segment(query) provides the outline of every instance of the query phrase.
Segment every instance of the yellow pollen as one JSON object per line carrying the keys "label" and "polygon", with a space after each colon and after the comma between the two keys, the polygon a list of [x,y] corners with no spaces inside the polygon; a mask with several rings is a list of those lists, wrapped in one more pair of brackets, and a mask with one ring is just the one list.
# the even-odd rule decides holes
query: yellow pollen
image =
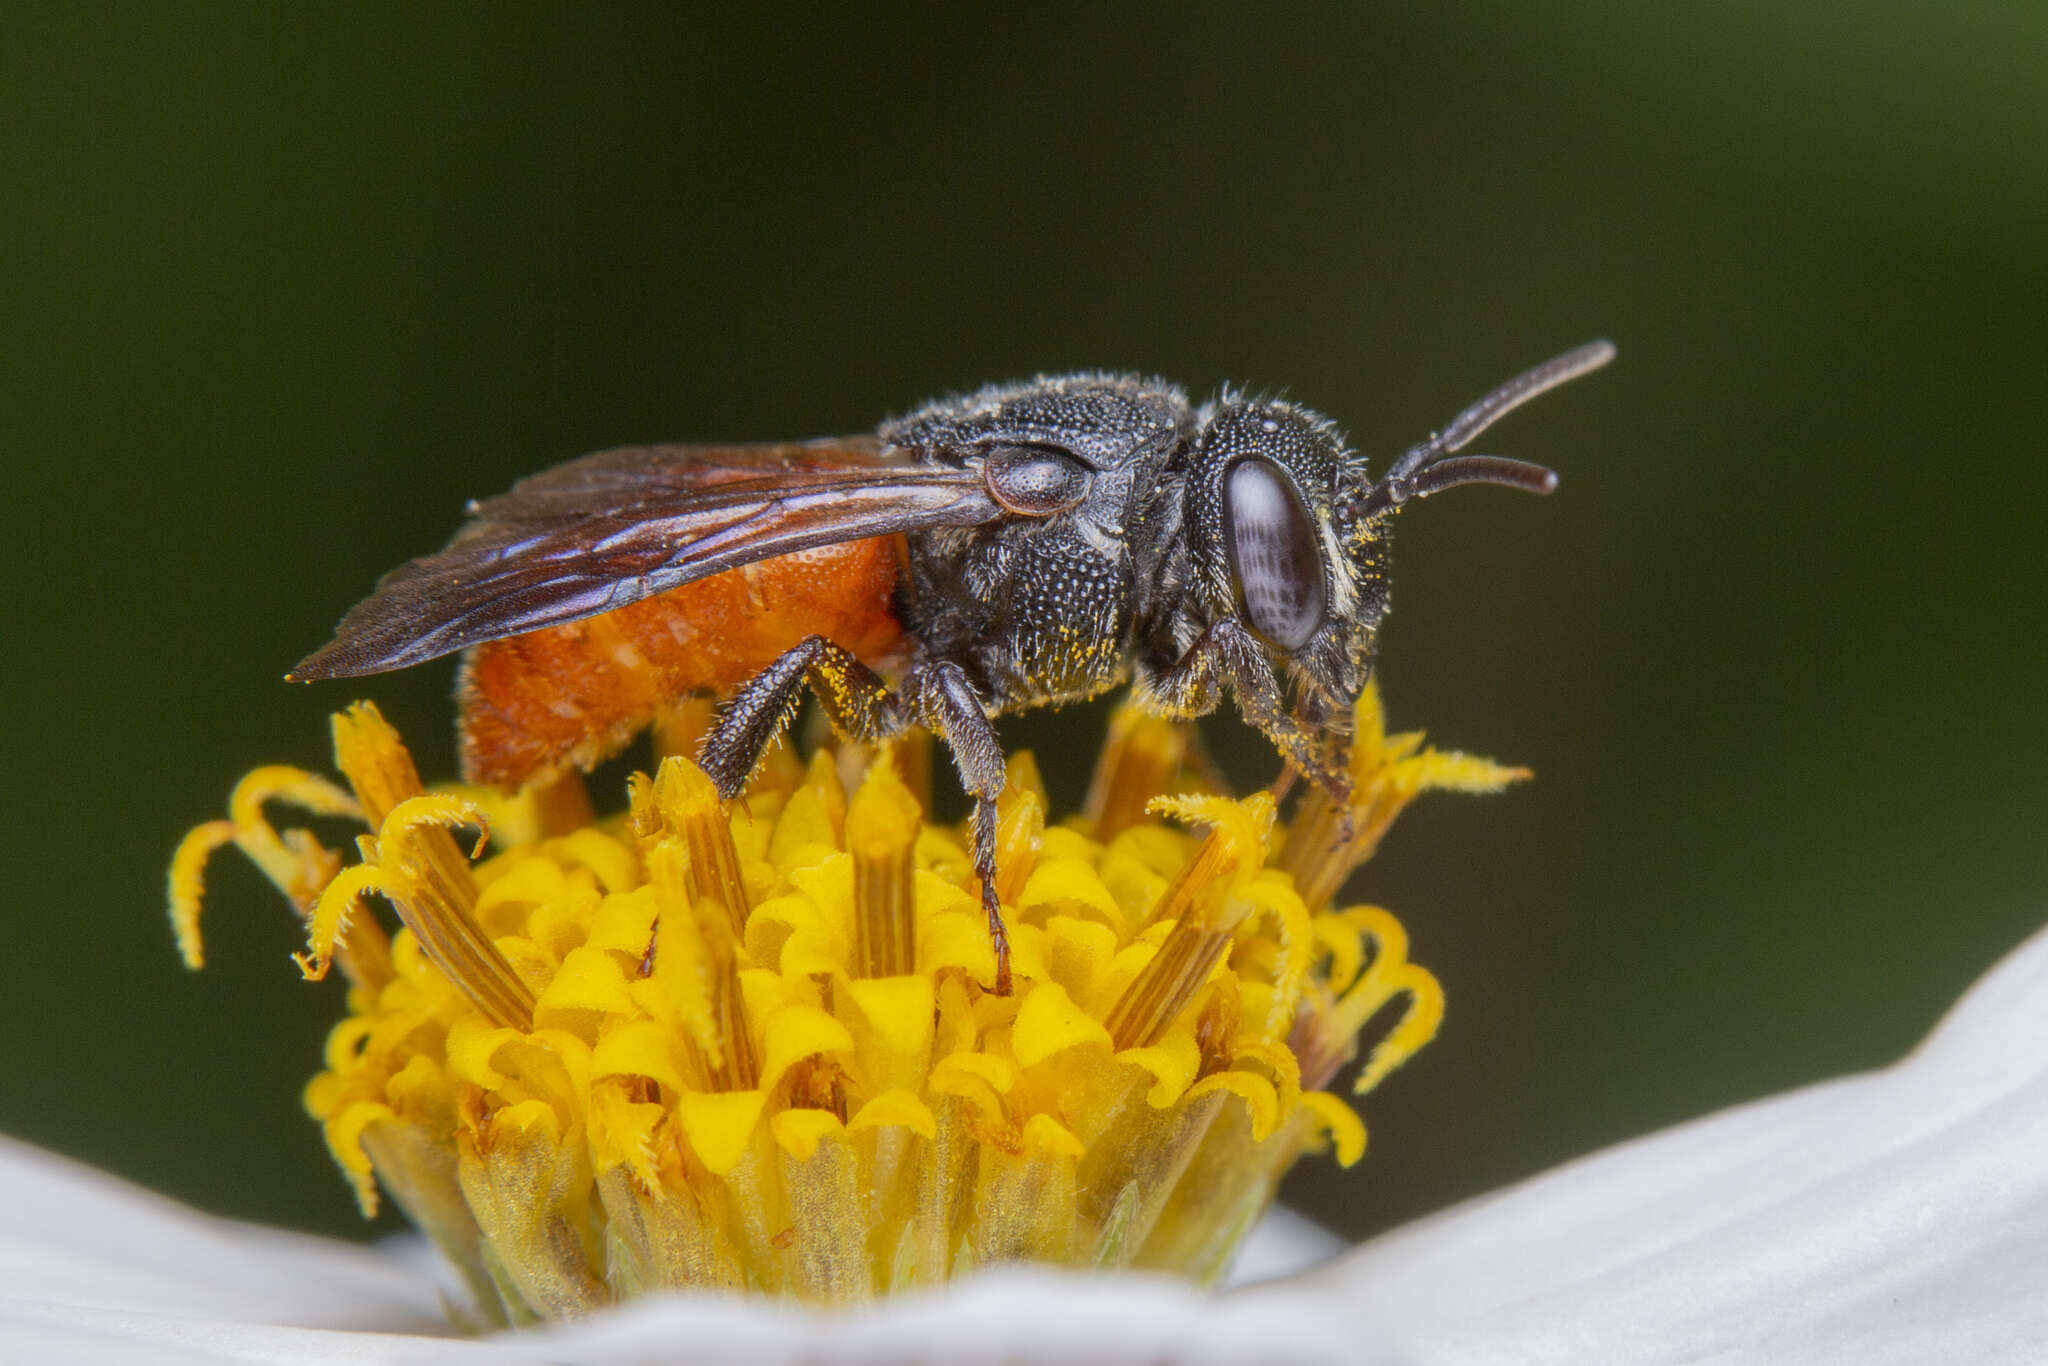
{"label": "yellow pollen", "polygon": [[[227,843],[245,850],[307,921],[306,977],[340,964],[354,987],[304,1099],[366,1211],[388,1196],[436,1240],[495,1323],[571,1316],[650,1289],[715,1289],[845,1304],[1007,1261],[1153,1269],[1213,1281],[1296,1157],[1326,1147],[1348,1166],[1367,1146],[1357,1111],[1331,1088],[1378,1029],[1350,1089],[1368,1091],[1431,1039],[1443,996],[1386,910],[1329,904],[1408,800],[1429,787],[1488,790],[1523,774],[1384,734],[1371,693],[1360,704],[1349,810],[1311,792],[1286,826],[1270,794],[1226,798],[1184,725],[1119,712],[1082,814],[1058,823],[1029,755],[1013,756],[998,813],[998,894],[1012,938],[1013,993],[992,995],[994,963],[965,832],[925,820],[923,742],[778,753],[729,809],[702,772],[676,752],[630,782],[627,811],[595,817],[579,782],[561,779],[514,799],[461,788],[425,789],[397,734],[365,703],[335,718],[336,761],[353,792],[295,769],[258,769],[234,792],[228,818],[198,826],[175,851],[168,886],[180,951],[197,967],[204,864]],[[303,830],[276,830],[264,811],[284,804],[365,824],[352,862]],[[685,706],[665,720],[660,745],[686,748],[704,717]],[[379,925],[378,901],[398,915],[394,934]]]}

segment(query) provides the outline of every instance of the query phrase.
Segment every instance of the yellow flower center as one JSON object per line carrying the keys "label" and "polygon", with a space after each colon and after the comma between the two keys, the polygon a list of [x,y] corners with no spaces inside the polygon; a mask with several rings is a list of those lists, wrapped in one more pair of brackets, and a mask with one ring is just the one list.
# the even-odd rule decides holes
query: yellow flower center
{"label": "yellow flower center", "polygon": [[[1314,791],[1283,831],[1268,793],[1235,800],[1201,789],[1186,729],[1124,711],[1116,718],[1083,814],[1054,826],[1030,756],[1013,759],[999,820],[999,894],[1011,931],[1015,992],[993,994],[993,958],[962,833],[930,824],[904,775],[922,751],[775,753],[742,802],[723,810],[708,779],[680,756],[631,781],[628,811],[595,821],[576,789],[505,797],[468,789],[425,790],[396,733],[365,703],[334,719],[337,760],[355,795],[296,769],[259,768],[236,789],[228,818],[194,829],[172,860],[170,903],[182,951],[197,967],[203,863],[227,842],[249,853],[308,921],[307,977],[341,966],[352,989],[305,1100],[367,1213],[387,1193],[466,1272],[487,1318],[570,1316],[650,1288],[719,1288],[842,1303],[1006,1261],[1162,1269],[1206,1281],[1217,1276],[1297,1155],[1327,1142],[1346,1166],[1362,1155],[1366,1131],[1350,1105],[1324,1089],[1357,1051],[1358,1033],[1390,1001],[1405,1005],[1368,1055],[1352,1089],[1365,1092],[1434,1036],[1443,1005],[1436,980],[1406,958],[1406,934],[1384,909],[1329,904],[1405,803],[1427,787],[1491,791],[1525,774],[1385,733],[1371,692],[1360,702],[1348,805]],[[264,816],[273,801],[368,823],[356,864]],[[374,892],[403,922],[389,937],[364,905]],[[473,864],[486,835],[501,852]]]}

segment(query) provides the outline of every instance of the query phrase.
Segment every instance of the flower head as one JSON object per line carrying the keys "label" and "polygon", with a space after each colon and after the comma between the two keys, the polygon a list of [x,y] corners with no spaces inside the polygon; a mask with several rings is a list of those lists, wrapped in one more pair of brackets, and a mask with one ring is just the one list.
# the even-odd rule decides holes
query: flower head
{"label": "flower head", "polygon": [[[1353,1087],[1367,1092],[1435,1034],[1443,997],[1387,911],[1330,903],[1406,801],[1431,786],[1490,791],[1523,774],[1384,733],[1372,693],[1361,701],[1349,804],[1311,793],[1287,831],[1268,793],[1235,800],[1184,779],[1187,731],[1128,711],[1117,716],[1083,815],[1054,825],[1029,755],[1013,760],[1000,816],[998,892],[1012,931],[1015,991],[993,993],[994,964],[962,835],[925,821],[913,753],[821,749],[805,764],[779,752],[731,811],[689,760],[672,756],[631,782],[627,810],[598,820],[577,786],[502,798],[475,789],[425,789],[396,733],[365,703],[335,718],[336,762],[354,793],[295,769],[258,769],[235,790],[230,817],[195,829],[173,859],[170,900],[181,947],[196,967],[202,865],[230,841],[248,852],[307,919],[306,976],[341,967],[352,989],[305,1099],[367,1213],[388,1195],[462,1268],[488,1318],[569,1317],[650,1288],[720,1288],[843,1303],[1003,1262],[1163,1269],[1206,1282],[1217,1277],[1296,1156],[1325,1144],[1348,1166],[1364,1151],[1364,1126],[1329,1086],[1375,1014],[1400,1004]],[[263,815],[267,801],[365,821],[355,864]],[[372,893],[390,902],[403,926],[388,936],[364,905]]]}

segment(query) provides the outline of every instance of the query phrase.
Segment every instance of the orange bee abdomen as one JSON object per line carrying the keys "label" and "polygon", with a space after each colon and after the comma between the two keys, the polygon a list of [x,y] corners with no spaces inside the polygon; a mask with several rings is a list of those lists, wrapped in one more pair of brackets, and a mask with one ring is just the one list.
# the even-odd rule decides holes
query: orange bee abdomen
{"label": "orange bee abdomen", "polygon": [[730,691],[808,635],[821,634],[866,660],[883,661],[896,651],[904,634],[891,602],[903,567],[903,539],[893,536],[840,543],[757,562],[707,577],[598,616],[478,645],[466,653],[458,682],[460,748],[466,779],[512,791],[572,764],[587,768],[621,748],[673,701],[693,693]]}

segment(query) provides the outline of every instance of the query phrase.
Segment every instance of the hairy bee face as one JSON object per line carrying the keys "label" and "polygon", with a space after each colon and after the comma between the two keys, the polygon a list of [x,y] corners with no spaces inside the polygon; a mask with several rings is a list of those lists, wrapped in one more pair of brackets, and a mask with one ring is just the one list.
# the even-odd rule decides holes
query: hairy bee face
{"label": "hairy bee face", "polygon": [[1366,592],[1344,529],[1343,483],[1353,464],[1334,425],[1314,412],[1289,403],[1227,397],[1206,411],[1189,461],[1185,519],[1205,611],[1211,621],[1230,617],[1243,624],[1261,645],[1277,675],[1292,675],[1314,711],[1346,716],[1369,670],[1381,596]]}

